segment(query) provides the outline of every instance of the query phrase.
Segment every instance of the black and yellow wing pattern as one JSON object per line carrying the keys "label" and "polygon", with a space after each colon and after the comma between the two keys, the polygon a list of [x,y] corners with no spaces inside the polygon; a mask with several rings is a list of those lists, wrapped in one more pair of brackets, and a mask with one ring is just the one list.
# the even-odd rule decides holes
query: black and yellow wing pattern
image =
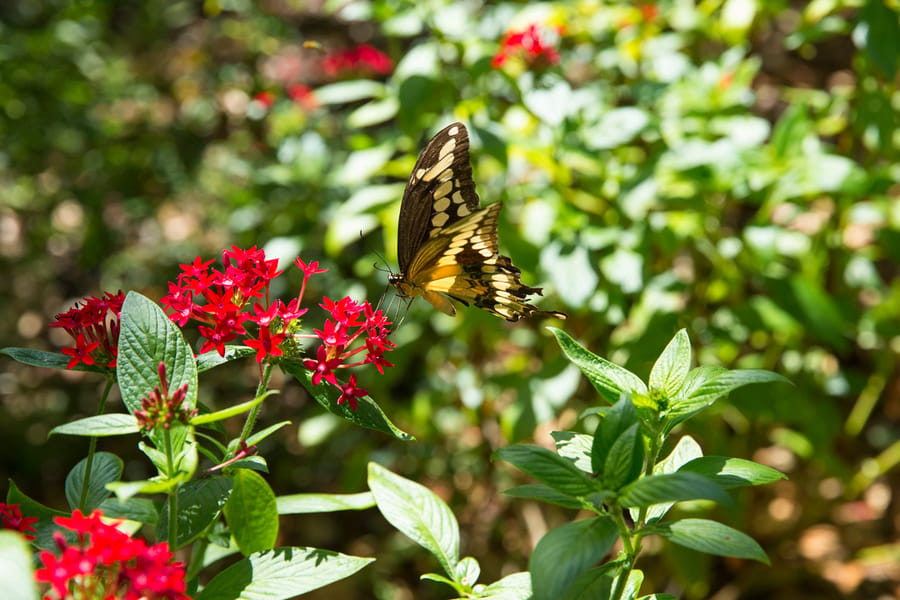
{"label": "black and yellow wing pattern", "polygon": [[400,273],[390,276],[389,280],[403,297],[421,296],[441,311],[452,316],[456,311],[451,298],[465,305],[473,304],[511,322],[540,313],[565,319],[565,313],[540,310],[526,301],[531,294],[541,294],[541,289],[523,285],[520,271],[507,256],[499,254],[497,228],[501,202],[481,208],[475,189],[469,155],[469,139],[465,125],[457,122],[446,127],[431,139],[418,159],[408,180],[401,205],[398,228],[398,256]]}

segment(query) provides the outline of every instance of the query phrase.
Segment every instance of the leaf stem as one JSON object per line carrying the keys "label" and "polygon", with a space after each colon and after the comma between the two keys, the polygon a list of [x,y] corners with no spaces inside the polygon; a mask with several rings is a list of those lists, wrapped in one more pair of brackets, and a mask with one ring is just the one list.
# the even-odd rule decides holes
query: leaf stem
{"label": "leaf stem", "polygon": [[[96,452],[97,440],[97,436],[91,436],[89,444],[88,454],[86,460],[84,475],[82,485],[78,506],[82,513],[86,513],[86,503],[94,457]],[[106,375],[106,383],[99,402],[97,411],[97,415],[101,415],[104,411],[107,400],[114,381],[110,375]]]}

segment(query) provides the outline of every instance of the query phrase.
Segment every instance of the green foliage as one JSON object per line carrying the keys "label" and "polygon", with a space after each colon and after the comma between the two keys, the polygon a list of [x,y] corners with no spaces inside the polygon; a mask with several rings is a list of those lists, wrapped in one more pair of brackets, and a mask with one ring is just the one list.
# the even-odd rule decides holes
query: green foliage
{"label": "green foliage", "polygon": [[[465,121],[472,135],[473,174],[483,202],[504,201],[499,240],[529,284],[544,287],[543,307],[566,311],[564,354],[600,370],[588,380],[610,406],[627,390],[642,427],[633,437],[596,440],[597,421],[606,415],[535,322],[508,327],[471,308],[450,319],[418,301],[395,334],[397,368],[367,386],[366,425],[396,437],[397,443],[351,428],[333,398],[289,384],[278,403],[268,401],[260,431],[289,420],[302,425],[300,449],[290,429],[276,429],[250,443],[283,443],[291,451],[245,467],[268,471],[272,489],[292,494],[308,484],[348,493],[361,489],[372,453],[415,479],[441,480],[453,511],[480,489],[517,485],[487,467],[487,455],[513,441],[548,443],[546,424],[568,429],[575,413],[592,410],[556,449],[582,472],[608,471],[611,487],[629,483],[641,449],[601,461],[591,448],[662,432],[694,435],[713,455],[742,455],[754,447],[781,457],[791,477],[728,513],[766,544],[774,563],[793,564],[783,552],[813,524],[836,528],[849,558],[895,541],[897,528],[881,527],[866,537],[834,520],[862,501],[880,524],[885,512],[864,493],[874,482],[892,487],[900,432],[891,411],[900,327],[900,219],[896,211],[900,161],[897,73],[900,23],[896,2],[552,2],[538,3],[381,0],[325,4],[151,1],[136,3],[18,2],[0,15],[0,267],[6,276],[0,337],[9,345],[56,349],[69,343],[42,326],[76,297],[122,287],[157,299],[183,263],[235,244],[265,246],[271,256],[314,255],[330,268],[317,293],[379,298],[387,279],[372,263],[395,265],[396,222],[403,185],[425,138],[454,119]],[[68,473],[84,455],[79,436],[90,436],[112,453],[130,442],[130,416],[93,417],[97,379],[53,375],[69,361],[59,353],[7,347],[2,383],[0,475],[23,485],[43,507],[66,505],[63,489],[51,492],[38,474]],[[194,423],[200,436],[264,401],[247,390],[238,358],[253,351],[231,347],[223,360],[214,352],[199,356],[196,372],[212,371],[197,392],[211,405]],[[490,66],[505,34],[533,23],[566,25],[556,44],[559,63]],[[163,454],[116,489],[106,506],[143,491],[173,489],[202,459],[217,461],[232,449],[185,438],[183,474],[152,481]],[[686,598],[709,597],[721,580],[721,564],[692,562],[673,552],[660,565],[691,564],[692,572],[647,572],[648,583],[678,587]],[[525,564],[530,546],[525,533],[498,534],[492,522],[514,520],[502,509],[473,518],[498,557],[484,561],[486,571]],[[379,47],[396,63],[390,73],[326,74],[321,59],[360,40]],[[805,593],[816,568],[775,581],[742,567],[732,583]],[[654,368],[656,355],[680,327],[689,331],[702,366],[686,374],[679,340]],[[796,384],[771,395],[741,386],[762,371],[778,372]],[[653,474],[672,475],[695,459],[685,435]],[[573,499],[547,484],[527,484],[514,493],[572,507]],[[384,593],[429,598],[413,578],[377,581]],[[328,537],[350,553],[361,533],[349,521]],[[754,479],[723,458],[717,485]],[[764,511],[775,499],[797,509],[788,523]],[[294,100],[288,91],[296,82],[310,87],[314,104]],[[643,424],[661,400],[669,401],[664,423]],[[413,572],[401,552],[390,566]],[[375,582],[366,578],[355,595],[368,596]],[[271,108],[255,100],[261,91],[274,94]],[[718,465],[712,461],[695,472],[709,478]],[[878,566],[871,567],[866,584],[879,585]],[[622,367],[598,367],[597,354]],[[288,298],[297,279],[274,293]],[[730,401],[709,402],[731,388]]]}
{"label": "green foliage", "polygon": [[[648,387],[622,368],[593,355],[559,330],[555,330],[561,346],[596,386],[604,402],[609,394],[620,398],[610,409],[597,414],[603,415],[593,436],[568,432],[556,432],[557,453],[536,446],[516,445],[499,449],[496,454],[547,486],[514,489],[512,495],[594,512],[597,516],[563,525],[546,534],[535,547],[529,562],[534,600],[565,597],[634,598],[641,584],[630,586],[636,573],[641,582],[644,575],[633,570],[645,536],[657,534],[687,548],[717,555],[753,559],[769,564],[767,553],[749,536],[718,522],[702,519],[681,519],[659,522],[678,502],[706,499],[725,506],[733,503],[725,489],[773,482],[784,476],[772,468],[746,460],[703,456],[699,445],[688,436],[681,438],[670,456],[658,461],[659,452],[671,430],[669,419],[685,420],[684,402],[697,397],[691,417],[736,389],[751,383],[785,380],[776,374],[763,371],[738,371],[691,369],[691,345],[685,330],[678,331],[652,368]],[[596,568],[618,538],[622,538],[622,550],[616,558]],[[638,411],[631,398],[641,395],[643,410]]]}

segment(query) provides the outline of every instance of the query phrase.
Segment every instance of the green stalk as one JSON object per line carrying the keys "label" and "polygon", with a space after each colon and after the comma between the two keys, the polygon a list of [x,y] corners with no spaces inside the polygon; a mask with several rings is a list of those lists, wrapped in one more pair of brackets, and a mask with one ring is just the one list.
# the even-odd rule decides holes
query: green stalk
{"label": "green stalk", "polygon": [[[168,540],[170,548],[173,552],[176,548],[177,536],[177,506],[178,508],[177,495],[180,486],[175,486],[168,494]],[[175,476],[175,464],[172,445],[171,432],[169,429],[164,429],[164,437],[167,466],[167,477],[171,478]]]}
{"label": "green stalk", "polygon": [[[261,405],[261,403],[253,407],[249,413],[241,433],[240,442],[246,442],[253,430]],[[256,399],[266,393],[268,381],[270,380],[273,368],[271,364],[267,363],[264,368],[258,388],[257,386]]]}
{"label": "green stalk", "polygon": [[[86,512],[86,506],[87,494],[91,477],[94,456],[96,452],[97,442],[97,437],[93,436],[90,439],[89,446],[81,492],[78,505],[81,512]],[[107,375],[105,387],[102,393],[97,412],[97,416],[103,413],[108,396],[114,382],[111,376]]]}

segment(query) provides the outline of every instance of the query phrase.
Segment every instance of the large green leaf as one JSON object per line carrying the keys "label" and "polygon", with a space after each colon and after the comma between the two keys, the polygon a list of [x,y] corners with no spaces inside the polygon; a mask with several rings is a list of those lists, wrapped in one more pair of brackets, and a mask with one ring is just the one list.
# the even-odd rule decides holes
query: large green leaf
{"label": "large green leaf", "polygon": [[3,576],[4,597],[8,600],[38,600],[39,596],[33,573],[31,548],[22,535],[14,531],[0,531],[0,572]]}
{"label": "large green leaf", "polygon": [[550,327],[563,351],[575,365],[581,369],[604,399],[611,404],[617,402],[623,392],[631,394],[635,393],[646,394],[647,388],[643,381],[631,372],[592,353],[579,344],[562,330]]}
{"label": "large green leaf", "polygon": [[500,448],[493,456],[509,462],[524,472],[561,493],[574,497],[586,496],[599,490],[598,484],[569,460],[562,457],[545,448],[531,445],[514,445]]}
{"label": "large green leaf", "polygon": [[371,491],[357,494],[298,494],[287,496],[280,496],[276,498],[279,514],[299,514],[333,512],[348,510],[363,510],[375,506],[375,499]]}
{"label": "large green leaf", "polygon": [[625,507],[645,508],[656,504],[701,499],[712,500],[722,504],[732,504],[731,498],[722,488],[709,479],[698,474],[677,472],[670,474],[652,475],[639,479],[622,489],[618,502]]}
{"label": "large green leaf", "polygon": [[454,576],[459,558],[459,533],[457,520],[446,504],[432,492],[423,486],[393,473],[376,463],[369,463],[368,476],[369,486],[375,497],[377,506],[386,519],[400,531],[433,554],[449,576]]}
{"label": "large green leaf", "polygon": [[[228,477],[218,476],[192,480],[177,490],[177,538],[175,542],[168,540],[171,548],[177,550],[201,535],[219,516],[231,493],[233,481]],[[169,526],[169,504],[166,502],[160,515],[158,529],[160,539],[166,540]],[[266,499],[265,492],[262,499]]]}
{"label": "large green leaf", "polygon": [[369,395],[357,399],[357,410],[353,410],[347,403],[338,405],[337,401],[340,395],[334,387],[324,383],[317,386],[312,384],[312,374],[299,363],[286,361],[280,364],[284,370],[294,376],[315,399],[322,406],[334,414],[352,423],[391,435],[402,440],[414,440],[413,436],[401,430],[394,425]]}
{"label": "large green leaf", "polygon": [[613,521],[605,517],[596,517],[566,524],[555,529],[543,536],[534,549],[529,560],[529,571],[532,577],[534,600],[554,600],[560,597],[573,582],[585,571],[594,565],[610,551],[618,537],[618,531]]}
{"label": "large green leaf", "polygon": [[[129,292],[122,307],[117,366],[117,378],[123,402],[132,414],[141,408],[142,398],[160,385],[159,364],[165,363],[170,393],[177,389],[187,383],[187,393],[183,405],[189,410],[196,406],[197,392],[197,364],[192,351],[178,328],[155,303],[135,292]],[[172,428],[171,442],[173,453],[177,456],[183,452],[188,433],[187,428]],[[162,431],[154,429],[151,433],[151,438],[158,449],[165,446],[164,435]]]}
{"label": "large green leaf", "polygon": [[[123,461],[114,454],[106,452],[96,452],[93,457],[89,481],[85,479],[88,458],[81,460],[71,469],[66,479],[65,486],[66,498],[71,509],[80,508],[84,514],[88,514],[112,494],[105,485],[120,480],[123,468]],[[81,504],[81,498],[84,493],[84,505]],[[84,486],[88,489],[83,493]]]}
{"label": "large green leaf", "polygon": [[691,347],[689,338],[685,329],[681,329],[676,334],[659,357],[652,369],[649,378],[649,388],[663,391],[667,398],[674,397],[678,393],[685,381],[690,370],[691,356]]}
{"label": "large green leaf", "polygon": [[106,437],[139,433],[140,429],[134,416],[129,414],[113,413],[109,414],[97,415],[74,421],[55,427],[50,431],[50,435],[58,434],[75,435],[90,437]]}
{"label": "large green leaf", "polygon": [[[259,474],[248,469],[238,469],[233,474],[233,483],[231,492],[224,507],[224,514],[236,543],[245,556],[272,548],[277,538],[278,530],[278,514],[275,496],[268,484]],[[218,501],[219,495],[215,494],[209,498],[214,503]]]}
{"label": "large green leaf", "polygon": [[286,600],[319,588],[352,575],[374,560],[370,558],[351,556],[319,549],[300,547],[282,547],[256,553],[230,566],[213,578],[197,596],[195,600]]}
{"label": "large green leaf", "polygon": [[659,534],[682,546],[710,554],[757,560],[764,563],[769,564],[769,559],[757,542],[742,532],[717,522],[704,519],[684,519],[660,525],[658,530]]}

